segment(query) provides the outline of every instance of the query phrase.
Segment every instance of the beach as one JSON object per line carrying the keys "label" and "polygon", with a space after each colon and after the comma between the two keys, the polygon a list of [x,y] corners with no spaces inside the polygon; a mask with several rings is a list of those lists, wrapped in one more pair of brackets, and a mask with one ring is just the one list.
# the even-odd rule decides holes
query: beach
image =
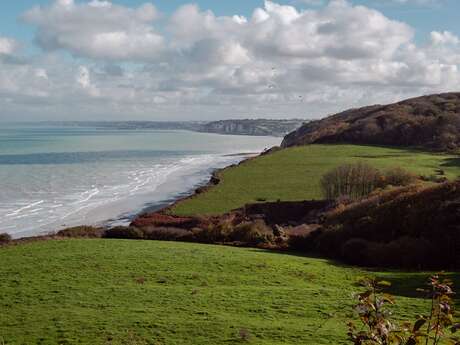
{"label": "beach", "polygon": [[7,232],[15,238],[42,235],[75,225],[127,225],[138,213],[163,207],[191,193],[198,187],[208,182],[213,171],[241,161],[249,155],[257,154],[270,147],[279,144],[280,139],[272,137],[229,136],[183,131],[127,130],[88,128],[74,128],[38,125],[11,125],[0,128],[0,227],[1,232]]}

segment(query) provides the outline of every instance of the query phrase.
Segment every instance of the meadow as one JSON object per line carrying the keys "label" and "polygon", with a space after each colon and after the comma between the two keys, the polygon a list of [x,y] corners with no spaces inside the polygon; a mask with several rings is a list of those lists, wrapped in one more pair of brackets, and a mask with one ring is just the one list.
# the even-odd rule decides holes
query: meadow
{"label": "meadow", "polygon": [[417,314],[427,310],[428,301],[416,297],[415,289],[422,285],[429,273],[373,272],[345,266],[323,259],[287,253],[219,246],[168,242],[116,240],[52,240],[0,248],[0,344],[196,344],[346,344],[346,321],[354,318],[352,294],[360,289],[354,283],[362,276],[375,275],[392,282],[391,291],[397,298],[395,318],[412,319]]}
{"label": "meadow", "polygon": [[218,174],[221,181],[218,185],[211,188],[206,192],[180,202],[173,207],[171,213],[179,215],[204,215],[221,214],[242,206],[247,203],[262,201],[290,201],[316,199],[323,198],[319,183],[322,176],[331,169],[345,163],[366,162],[375,167],[383,170],[398,167],[403,168],[418,175],[430,176],[436,174],[436,170],[440,169],[444,171],[447,178],[452,179],[460,175],[460,161],[457,156],[453,155],[433,153],[410,149],[352,145],[308,145],[286,149],[267,155],[261,156],[245,162],[237,167],[227,168]]}

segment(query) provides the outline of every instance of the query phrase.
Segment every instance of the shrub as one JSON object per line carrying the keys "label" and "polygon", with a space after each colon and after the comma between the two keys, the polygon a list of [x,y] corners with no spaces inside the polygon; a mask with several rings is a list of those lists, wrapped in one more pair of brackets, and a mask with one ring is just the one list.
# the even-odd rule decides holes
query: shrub
{"label": "shrub", "polygon": [[365,291],[356,295],[357,303],[354,307],[362,326],[358,327],[352,322],[348,322],[348,337],[351,343],[358,345],[421,345],[460,344],[460,338],[454,335],[460,328],[460,324],[454,322],[455,313],[454,308],[452,281],[448,279],[442,279],[436,275],[429,278],[428,289],[417,289],[428,296],[431,301],[431,307],[426,315],[419,315],[414,322],[406,321],[399,325],[391,319],[391,306],[396,303],[394,297],[386,293],[382,293],[382,289],[391,286],[390,282],[373,279],[365,279],[360,283],[365,287]]}
{"label": "shrub", "polygon": [[368,254],[369,254],[370,242],[360,238],[352,238],[344,243],[341,249],[341,253],[344,260],[349,263],[353,264],[362,265],[368,265],[369,261]]}
{"label": "shrub", "polygon": [[0,244],[7,243],[9,243],[12,239],[10,235],[6,233],[1,233],[0,236]]}
{"label": "shrub", "polygon": [[90,226],[76,226],[78,227],[73,227],[61,230],[57,233],[57,235],[62,237],[79,238],[98,238],[103,237],[104,233],[103,229]]}
{"label": "shrub", "polygon": [[255,245],[263,243],[271,243],[274,241],[273,230],[265,224],[264,220],[258,220],[251,222],[244,222],[234,227],[228,237],[229,241],[241,242],[250,245]]}
{"label": "shrub", "polygon": [[438,266],[437,255],[434,255],[435,251],[434,244],[424,239],[418,238],[413,238],[405,236],[388,243],[372,243],[367,252],[368,258],[368,265],[391,267],[398,268],[432,268]]}
{"label": "shrub", "polygon": [[233,226],[231,222],[227,220],[223,220],[216,224],[211,224],[205,227],[200,231],[194,231],[195,235],[195,239],[199,242],[210,243],[214,243],[223,242],[227,241],[229,234],[232,232]]}
{"label": "shrub", "polygon": [[384,177],[384,179],[385,185],[400,186],[406,186],[411,184],[417,181],[417,176],[399,167],[397,167],[389,170],[385,172]]}
{"label": "shrub", "polygon": [[337,167],[324,175],[321,180],[321,187],[325,197],[330,200],[345,196],[346,196],[354,200],[361,198],[369,194],[380,185],[383,178],[379,171],[368,164],[362,163],[358,163],[354,164],[348,164]]}
{"label": "shrub", "polygon": [[174,241],[189,241],[193,239],[193,235],[192,231],[179,228],[165,227],[150,227],[142,229],[143,233],[143,239],[153,240]]}
{"label": "shrub", "polygon": [[120,239],[142,239],[143,237],[143,233],[140,229],[133,227],[125,227],[119,226],[106,230],[104,236],[105,238]]}
{"label": "shrub", "polygon": [[310,226],[306,225],[302,225],[294,228],[289,228],[284,231],[288,237],[288,244],[289,248],[296,250],[309,251],[313,250],[314,248],[316,238],[321,234],[321,231],[317,229],[317,227]]}
{"label": "shrub", "polygon": [[336,257],[340,256],[340,250],[341,246],[348,238],[340,225],[335,227],[323,230],[319,230],[319,233],[316,239],[316,243],[315,248],[318,252],[329,257]]}

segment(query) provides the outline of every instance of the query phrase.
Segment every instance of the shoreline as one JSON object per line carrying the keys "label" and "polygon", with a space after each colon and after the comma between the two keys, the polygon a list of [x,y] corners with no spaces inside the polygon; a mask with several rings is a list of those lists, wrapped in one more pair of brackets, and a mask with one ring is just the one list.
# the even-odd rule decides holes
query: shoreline
{"label": "shoreline", "polygon": [[135,214],[131,220],[130,224],[137,218],[143,215],[151,213],[167,213],[173,209],[179,203],[195,197],[200,194],[205,193],[211,188],[219,184],[221,180],[218,175],[225,170],[238,166],[250,160],[257,158],[274,148],[270,148],[269,150],[260,152],[227,154],[226,157],[234,157],[243,156],[244,158],[240,161],[236,163],[233,163],[222,168],[217,168],[213,169],[208,180],[197,184],[188,190],[177,194],[177,197],[173,197],[164,201],[156,205],[148,206],[139,212]]}
{"label": "shoreline", "polygon": [[[57,232],[70,228],[82,226],[88,226],[106,229],[112,228],[118,226],[129,226],[134,220],[143,215],[157,212],[162,213],[166,213],[179,203],[204,192],[208,189],[216,185],[220,182],[218,176],[220,172],[239,165],[251,159],[258,157],[266,151],[260,152],[241,152],[226,154],[222,154],[222,157],[226,157],[241,158],[241,160],[233,163],[229,162],[224,167],[214,167],[210,166],[199,173],[202,177],[202,181],[194,184],[187,189],[165,198],[157,201],[147,202],[144,206],[139,209],[107,219],[96,222],[92,222],[73,224],[66,226],[52,228],[44,230],[35,234],[31,234],[26,231],[21,235],[10,234],[13,241],[19,243],[59,237]],[[175,183],[175,180],[166,182],[160,186],[164,188],[171,183]],[[194,175],[186,175],[178,178],[190,178]]]}

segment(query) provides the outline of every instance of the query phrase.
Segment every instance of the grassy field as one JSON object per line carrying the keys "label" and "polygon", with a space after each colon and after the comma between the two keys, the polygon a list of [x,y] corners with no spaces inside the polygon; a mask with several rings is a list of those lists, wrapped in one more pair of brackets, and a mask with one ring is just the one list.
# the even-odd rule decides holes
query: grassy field
{"label": "grassy field", "polygon": [[103,240],[68,240],[40,242],[0,249],[0,344],[163,344],[210,345],[242,343],[240,332],[250,334],[249,344],[346,344],[346,320],[352,318],[352,293],[357,290],[353,283],[362,275],[376,274],[394,283],[392,291],[397,297],[396,316],[411,318],[427,308],[427,301],[413,297],[415,289],[422,284],[427,274],[422,273],[372,272],[337,265],[326,260],[259,250],[192,244],[143,241]]}
{"label": "grassy field", "polygon": [[401,167],[421,175],[430,175],[435,174],[435,170],[440,168],[444,170],[448,178],[455,178],[460,175],[460,160],[457,156],[428,153],[414,150],[352,145],[311,145],[282,150],[270,155],[263,156],[247,162],[237,167],[224,170],[221,174],[221,183],[207,192],[182,202],[172,209],[172,213],[180,215],[213,214],[224,213],[248,203],[260,200],[275,201],[279,199],[288,201],[293,200],[317,199],[322,197],[319,184],[322,175],[331,169],[344,163],[363,161],[382,169]]}

